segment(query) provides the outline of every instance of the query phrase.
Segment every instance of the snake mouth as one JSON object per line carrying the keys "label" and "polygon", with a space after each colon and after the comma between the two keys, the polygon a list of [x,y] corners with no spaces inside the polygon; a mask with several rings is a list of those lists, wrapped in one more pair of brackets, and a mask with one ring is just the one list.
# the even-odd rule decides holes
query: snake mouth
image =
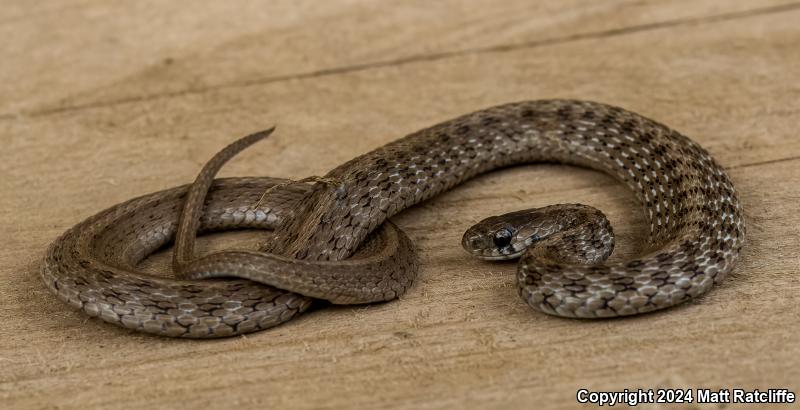
{"label": "snake mouth", "polygon": [[518,251],[510,249],[511,253],[501,253],[501,251],[496,251],[490,250],[486,251],[476,250],[469,251],[470,254],[482,260],[489,261],[499,261],[510,260],[519,258],[523,253],[525,249]]}

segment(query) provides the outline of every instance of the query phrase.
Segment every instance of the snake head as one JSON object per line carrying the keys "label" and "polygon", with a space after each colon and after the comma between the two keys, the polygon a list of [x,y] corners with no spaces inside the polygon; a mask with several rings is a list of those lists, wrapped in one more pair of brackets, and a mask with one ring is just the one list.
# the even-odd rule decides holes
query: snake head
{"label": "snake head", "polygon": [[509,214],[499,216],[492,216],[481,221],[469,228],[465,233],[462,239],[462,246],[466,251],[474,256],[484,260],[506,260],[520,257],[527,247],[524,237],[520,237],[515,218],[509,218]]}
{"label": "snake head", "polygon": [[[463,236],[462,245],[469,253],[483,260],[506,260],[520,257],[526,250],[557,233],[565,235],[560,242],[556,243],[560,249],[572,252],[569,261],[589,264],[603,262],[613,250],[613,234],[610,223],[601,211],[589,206],[578,204],[558,204],[539,208],[533,208],[490,217],[483,220],[469,228]],[[563,253],[560,258],[565,258]]]}

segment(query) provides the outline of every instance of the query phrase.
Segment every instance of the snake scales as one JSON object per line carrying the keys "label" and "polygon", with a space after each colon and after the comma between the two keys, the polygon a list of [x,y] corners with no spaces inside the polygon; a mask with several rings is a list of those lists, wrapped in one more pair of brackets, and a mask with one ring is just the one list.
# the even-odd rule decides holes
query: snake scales
{"label": "snake scales", "polygon": [[[249,136],[220,153],[206,167],[192,188],[184,186],[146,195],[109,208],[69,229],[49,247],[40,273],[46,284],[61,300],[103,320],[140,331],[179,337],[221,337],[264,329],[286,321],[308,308],[315,296],[339,303],[359,303],[396,298],[411,285],[417,266],[412,244],[387,218],[482,173],[510,165],[537,162],[554,162],[589,167],[612,175],[629,187],[642,203],[650,227],[647,247],[640,257],[617,263],[604,262],[614,245],[610,226],[597,210],[576,204],[535,209],[524,228],[490,218],[464,234],[464,246],[480,257],[521,256],[517,276],[519,295],[534,309],[561,316],[586,318],[630,315],[670,307],[703,294],[731,270],[745,241],[742,209],[729,178],[704,149],[677,131],[624,109],[587,101],[544,100],[508,104],[477,111],[414,133],[343,164],[312,183],[265,178],[229,178],[213,180],[216,170],[233,154],[266,134]],[[229,251],[193,258],[191,245],[195,232],[246,227],[275,230],[261,251]],[[137,272],[136,264],[176,237],[176,280]],[[221,276],[249,278],[221,280],[200,279]],[[520,239],[529,250],[519,250]]]}

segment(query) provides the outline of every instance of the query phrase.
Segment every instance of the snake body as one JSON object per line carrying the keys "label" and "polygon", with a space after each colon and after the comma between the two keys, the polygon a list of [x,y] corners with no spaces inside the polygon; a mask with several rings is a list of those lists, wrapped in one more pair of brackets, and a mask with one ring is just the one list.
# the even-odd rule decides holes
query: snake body
{"label": "snake body", "polygon": [[[490,170],[522,163],[553,162],[589,167],[610,174],[629,187],[642,203],[650,227],[647,246],[640,256],[624,262],[604,263],[608,251],[595,251],[605,236],[583,229],[593,223],[563,226],[582,229],[581,233],[566,231],[535,237],[520,259],[517,276],[519,294],[534,309],[566,317],[603,317],[629,315],[670,307],[702,294],[731,271],[744,243],[745,230],[741,205],[726,173],[703,148],[671,128],[623,109],[590,101],[542,100],[507,104],[478,111],[426,128],[345,163],[323,177],[326,182],[311,185],[260,178],[218,180],[210,191],[199,224],[200,230],[254,227],[275,229],[272,238],[262,248],[263,254],[236,251],[205,256],[181,265],[187,278],[242,276],[250,280],[177,280],[151,277],[135,271],[135,264],[172,239],[188,187],[175,188],[135,199],[108,209],[70,229],[50,246],[41,272],[46,284],[63,300],[109,322],[157,334],[188,337],[215,337],[248,332],[279,324],[307,308],[312,299],[279,287],[297,282],[286,276],[301,275],[316,296],[326,296],[337,279],[347,282],[347,274],[358,277],[354,287],[369,287],[391,299],[406,289],[415,268],[412,248],[400,231],[385,223],[392,215]],[[342,263],[354,264],[333,276],[323,273]],[[258,202],[261,192],[277,184],[264,205]],[[408,279],[385,283],[399,274]]]}

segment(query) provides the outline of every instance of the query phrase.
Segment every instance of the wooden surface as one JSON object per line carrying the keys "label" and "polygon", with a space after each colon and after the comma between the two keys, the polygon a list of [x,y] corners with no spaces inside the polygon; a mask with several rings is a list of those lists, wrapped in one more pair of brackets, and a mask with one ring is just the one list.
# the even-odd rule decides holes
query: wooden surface
{"label": "wooden surface", "polygon": [[[800,136],[800,3],[788,1],[511,1],[374,2],[370,1],[116,2],[85,0],[34,2],[11,0],[0,9],[0,140],[0,224],[3,240],[0,265],[0,408],[14,408],[381,408],[574,408],[577,388],[604,390],[643,387],[788,388],[800,394],[800,282],[797,277],[800,260]],[[606,211],[618,235],[617,259],[636,254],[646,230],[638,206],[626,188],[597,172],[555,165],[520,167],[486,175],[393,218],[419,246],[423,267],[413,288],[399,300],[379,305],[317,309],[283,326],[244,337],[213,341],[170,340],[136,333],[91,319],[53,298],[37,275],[46,246],[64,230],[97,211],[134,196],[188,182],[213,153],[240,135],[278,124],[276,135],[246,152],[224,169],[223,175],[266,175],[296,178],[320,174],[353,157],[420,128],[480,108],[510,101],[556,97],[590,99],[619,105],[664,122],[699,141],[729,170],[746,209],[749,240],[734,274],[699,300],[668,311],[620,320],[576,322],[532,312],[516,295],[513,284],[514,263],[491,264],[468,259],[458,244],[463,230],[486,215],[561,202],[584,202]],[[220,234],[203,241],[202,249],[255,245],[258,233]],[[152,272],[167,269],[167,250],[145,262]]]}

